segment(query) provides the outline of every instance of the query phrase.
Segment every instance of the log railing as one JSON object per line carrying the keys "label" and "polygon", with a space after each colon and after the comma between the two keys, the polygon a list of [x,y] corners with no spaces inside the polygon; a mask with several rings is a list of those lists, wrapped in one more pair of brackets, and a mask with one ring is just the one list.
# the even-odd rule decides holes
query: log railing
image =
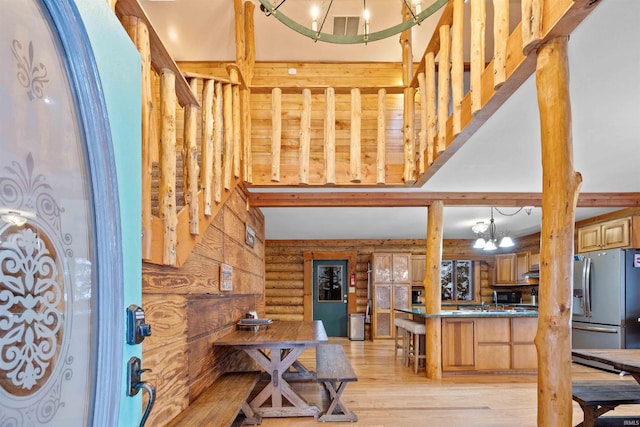
{"label": "log railing", "polygon": [[[244,34],[235,37],[238,48],[236,63],[227,67],[227,77],[180,72],[136,0],[118,0],[115,12],[141,53],[142,62],[143,260],[177,267],[183,263],[198,239],[237,184],[243,182],[258,186],[380,186],[419,186],[426,182],[535,70],[534,55],[525,56],[552,34],[569,34],[590,11],[590,0],[523,0],[521,9],[522,23],[509,22],[509,0],[493,0],[491,5],[482,0],[452,0],[444,7],[436,29],[420,61],[414,64],[411,54],[411,34],[405,31],[401,36],[403,60],[400,84],[381,84],[379,80],[368,86],[366,77],[356,87],[324,84],[254,85],[253,4],[245,3],[235,0],[237,33],[244,25]],[[257,138],[251,127],[255,111],[253,103],[268,96],[271,107],[269,118],[269,147],[253,148]],[[299,112],[298,139],[292,143],[290,134],[296,121],[291,119],[292,96]],[[485,59],[486,27],[491,24],[494,50],[492,60]],[[151,175],[157,163],[158,192],[153,196]],[[402,127],[390,128],[391,117],[402,116]],[[493,7],[494,22],[487,23],[487,7]],[[465,45],[471,46],[469,57],[465,58],[463,51]],[[318,126],[317,111],[321,112],[323,126]],[[152,210],[153,201],[157,201],[157,210]]]}
{"label": "log railing", "polygon": [[[184,262],[202,232],[210,223],[230,193],[240,181],[242,155],[240,78],[236,66],[230,67],[229,78],[180,72],[162,44],[146,16],[136,0],[118,0],[115,9],[116,13],[141,54],[142,62],[142,204],[143,260],[159,264],[178,266]],[[152,177],[157,164],[158,184],[152,186]],[[157,202],[157,215],[153,214],[153,203]],[[184,188],[178,195],[178,187]],[[183,167],[178,170],[180,160]],[[177,128],[183,122],[183,129]]]}

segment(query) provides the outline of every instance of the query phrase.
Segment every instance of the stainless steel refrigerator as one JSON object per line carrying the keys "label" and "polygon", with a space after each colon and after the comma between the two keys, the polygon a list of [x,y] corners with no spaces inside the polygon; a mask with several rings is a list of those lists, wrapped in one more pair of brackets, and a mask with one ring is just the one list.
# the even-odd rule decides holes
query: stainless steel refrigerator
{"label": "stainless steel refrigerator", "polygon": [[[611,349],[640,348],[640,249],[613,249],[604,251],[597,251],[576,255],[574,269],[572,316],[572,347],[585,349],[592,348]],[[593,366],[604,367],[597,364]]]}

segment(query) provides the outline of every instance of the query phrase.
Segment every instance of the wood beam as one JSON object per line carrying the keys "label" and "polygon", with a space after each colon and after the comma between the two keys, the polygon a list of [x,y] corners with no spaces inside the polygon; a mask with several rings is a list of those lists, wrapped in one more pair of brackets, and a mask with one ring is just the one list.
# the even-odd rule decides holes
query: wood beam
{"label": "wood beam", "polygon": [[[272,193],[250,192],[248,202],[253,207],[410,207],[429,206],[439,199],[447,206],[491,206],[510,207],[531,206],[538,207],[542,206],[542,193],[503,193],[499,192],[469,193],[409,192],[368,192],[310,192]],[[577,207],[618,207],[623,208],[640,206],[640,193],[583,193],[578,196]]]}

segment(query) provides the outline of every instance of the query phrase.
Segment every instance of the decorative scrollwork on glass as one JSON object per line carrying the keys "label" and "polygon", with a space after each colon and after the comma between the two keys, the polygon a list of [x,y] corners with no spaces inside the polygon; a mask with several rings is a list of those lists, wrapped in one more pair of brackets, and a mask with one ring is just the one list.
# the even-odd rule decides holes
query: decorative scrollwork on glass
{"label": "decorative scrollwork on glass", "polygon": [[64,294],[56,261],[58,257],[51,245],[38,235],[36,227],[28,226],[14,231],[10,229],[1,236],[0,253],[0,369],[2,376],[11,383],[5,390],[15,395],[25,395],[37,389],[45,382],[55,364],[60,350],[64,308]]}
{"label": "decorative scrollwork on glass", "polygon": [[17,71],[16,76],[20,84],[28,90],[27,94],[30,100],[38,98],[43,98],[44,92],[44,83],[48,83],[46,66],[40,62],[36,63],[33,44],[30,40],[26,54],[23,50],[23,46],[21,42],[14,39],[11,46],[11,50],[17,62]]}
{"label": "decorative scrollwork on glass", "polygon": [[5,176],[0,176],[0,205],[9,206],[15,209],[35,212],[37,217],[44,221],[64,240],[66,244],[70,244],[72,239],[69,235],[61,236],[61,213],[65,211],[58,204],[51,192],[51,186],[46,182],[46,178],[43,174],[34,175],[34,166],[33,155],[29,153],[26,159],[26,166],[21,165],[16,160],[4,168],[10,173]]}

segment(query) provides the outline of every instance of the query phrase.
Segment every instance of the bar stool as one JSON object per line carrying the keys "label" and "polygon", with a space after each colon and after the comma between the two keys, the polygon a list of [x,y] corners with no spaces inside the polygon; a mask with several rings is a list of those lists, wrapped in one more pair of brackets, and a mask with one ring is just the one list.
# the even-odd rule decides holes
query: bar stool
{"label": "bar stool", "polygon": [[406,338],[407,332],[405,326],[408,320],[403,318],[394,318],[395,333],[394,344],[394,357],[397,357],[399,348],[403,351],[403,362],[407,353],[406,342]]}
{"label": "bar stool", "polygon": [[426,327],[425,323],[416,321],[408,321],[404,326],[408,335],[408,348],[405,352],[405,366],[408,366],[412,356],[414,360],[414,373],[417,374],[420,360],[425,360],[426,364],[426,348],[422,348],[421,342],[427,342],[424,338],[426,335]]}

